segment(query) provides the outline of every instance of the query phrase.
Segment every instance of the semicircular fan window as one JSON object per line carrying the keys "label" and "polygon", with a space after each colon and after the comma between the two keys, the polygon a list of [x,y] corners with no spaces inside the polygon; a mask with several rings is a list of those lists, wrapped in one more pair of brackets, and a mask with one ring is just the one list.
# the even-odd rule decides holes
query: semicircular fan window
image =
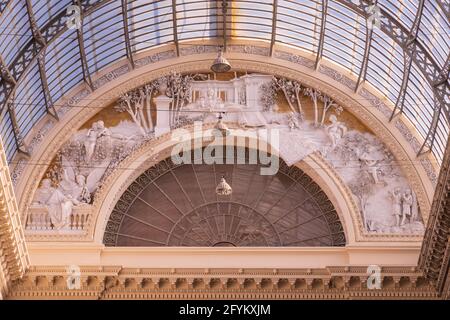
{"label": "semicircular fan window", "polygon": [[[306,173],[294,166],[288,167],[281,159],[278,172],[274,175],[260,175],[262,164],[248,164],[248,161],[234,161],[237,159],[224,159],[223,164],[188,164],[176,165],[168,158],[148,169],[131,184],[116,204],[107,224],[103,242],[108,246],[184,246],[199,247],[224,246],[344,246],[346,241],[342,225],[333,205],[324,192]],[[216,187],[223,175],[232,189],[232,194],[223,196],[216,193]]]}

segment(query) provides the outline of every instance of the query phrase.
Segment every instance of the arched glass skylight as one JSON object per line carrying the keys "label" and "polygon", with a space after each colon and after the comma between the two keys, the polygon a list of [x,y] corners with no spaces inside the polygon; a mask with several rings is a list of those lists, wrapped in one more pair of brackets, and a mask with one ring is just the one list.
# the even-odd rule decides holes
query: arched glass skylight
{"label": "arched glass skylight", "polygon": [[[222,39],[225,32],[227,39],[238,38],[260,40],[268,46],[275,44],[288,45],[315,56],[323,44],[321,57],[339,65],[358,78],[367,62],[365,80],[395,105],[400,103],[402,83],[408,83],[404,101],[404,114],[415,127],[423,139],[427,138],[435,107],[435,85],[444,86],[440,93],[443,109],[437,126],[433,151],[437,159],[441,160],[449,133],[449,87],[448,74],[450,43],[449,2],[444,0],[378,0],[382,13],[381,28],[375,28],[371,34],[366,24],[369,0],[249,0],[217,1],[187,0],[182,1],[162,0],[158,1],[138,0],[80,0],[83,18],[81,31],[68,29],[65,24],[68,14],[67,7],[75,2],[68,0],[0,0],[0,62],[14,78],[13,85],[4,72],[0,81],[1,133],[11,161],[17,149],[17,133],[13,132],[11,123],[17,121],[21,136],[26,136],[39,119],[45,116],[49,102],[43,99],[43,83],[47,82],[52,104],[58,104],[58,100],[79,84],[85,82],[89,84],[90,78],[111,64],[160,45],[177,42],[180,47],[187,40]],[[405,64],[405,49],[412,44],[418,48],[409,74]],[[45,79],[41,82],[41,73],[36,58],[40,52],[45,58]],[[417,37],[408,42],[408,36],[418,22]],[[13,111],[7,109],[7,100],[14,105]],[[34,19],[37,29],[33,32],[30,25]],[[225,15],[222,10],[223,3],[228,3]],[[367,60],[365,54],[368,44],[370,48]],[[11,112],[17,112],[16,118],[11,117]],[[409,81],[405,82],[403,77],[409,77]],[[324,23],[324,34],[320,32]],[[326,7],[326,15],[321,14]]]}

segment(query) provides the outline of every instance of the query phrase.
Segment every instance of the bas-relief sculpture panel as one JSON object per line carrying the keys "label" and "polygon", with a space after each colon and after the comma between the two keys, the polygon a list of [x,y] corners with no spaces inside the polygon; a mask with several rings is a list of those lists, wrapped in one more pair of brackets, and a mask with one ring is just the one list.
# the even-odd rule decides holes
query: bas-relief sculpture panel
{"label": "bas-relief sculpture panel", "polygon": [[277,129],[280,137],[279,154],[291,166],[314,152],[320,153],[335,169],[352,192],[359,208],[366,232],[383,233],[422,234],[424,229],[416,197],[402,173],[400,162],[395,160],[392,154],[372,133],[356,130],[339,119],[345,110],[330,98],[317,90],[305,87],[297,81],[265,75],[253,74],[237,76],[228,80],[215,80],[207,75],[181,75],[173,73],[150,83],[134,91],[124,94],[115,106],[107,111],[120,114],[121,121],[108,127],[98,116],[89,126],[77,132],[59,152],[53,167],[49,169],[34,197],[27,224],[27,230],[47,230],[63,232],[83,228],[78,220],[74,223],[75,213],[83,207],[89,207],[104,179],[111,171],[124,169],[117,167],[121,160],[142,143],[159,135],[197,120],[205,122],[217,121],[217,114],[223,114],[223,121],[238,123],[243,130],[254,131],[264,140],[263,129]]}

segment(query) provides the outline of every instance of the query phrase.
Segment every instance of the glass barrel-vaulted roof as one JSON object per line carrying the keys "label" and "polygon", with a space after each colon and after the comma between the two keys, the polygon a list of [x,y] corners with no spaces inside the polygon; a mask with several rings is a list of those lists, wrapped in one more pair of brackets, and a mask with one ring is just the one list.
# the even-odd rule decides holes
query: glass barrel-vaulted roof
{"label": "glass barrel-vaulted roof", "polygon": [[[424,141],[430,145],[439,163],[442,158],[449,133],[449,79],[450,24],[449,20],[450,4],[447,0],[376,0],[381,13],[380,26],[370,31],[367,22],[370,0],[273,0],[211,1],[189,0],[178,1],[166,0],[157,1],[143,0],[0,0],[0,63],[2,67],[0,89],[1,126],[0,133],[5,144],[8,159],[11,160],[20,148],[22,140],[39,120],[47,114],[69,90],[84,82],[89,85],[91,76],[113,63],[159,45],[175,43],[181,47],[184,41],[195,40],[222,39],[225,33],[227,39],[241,38],[265,41],[268,47],[277,44],[287,45],[335,63],[374,87],[408,118]],[[67,28],[67,7],[72,4],[81,5],[83,21],[80,31]]]}

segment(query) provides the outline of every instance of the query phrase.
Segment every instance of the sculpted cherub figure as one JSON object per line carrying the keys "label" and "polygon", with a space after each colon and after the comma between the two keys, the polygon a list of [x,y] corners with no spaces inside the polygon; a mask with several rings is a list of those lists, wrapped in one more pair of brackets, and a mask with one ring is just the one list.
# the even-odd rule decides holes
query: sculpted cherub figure
{"label": "sculpted cherub figure", "polygon": [[327,127],[326,131],[332,142],[332,148],[334,149],[339,142],[346,133],[347,131],[347,127],[342,123],[338,121],[337,122],[337,117],[334,115],[330,115],[329,119],[332,123]]}

